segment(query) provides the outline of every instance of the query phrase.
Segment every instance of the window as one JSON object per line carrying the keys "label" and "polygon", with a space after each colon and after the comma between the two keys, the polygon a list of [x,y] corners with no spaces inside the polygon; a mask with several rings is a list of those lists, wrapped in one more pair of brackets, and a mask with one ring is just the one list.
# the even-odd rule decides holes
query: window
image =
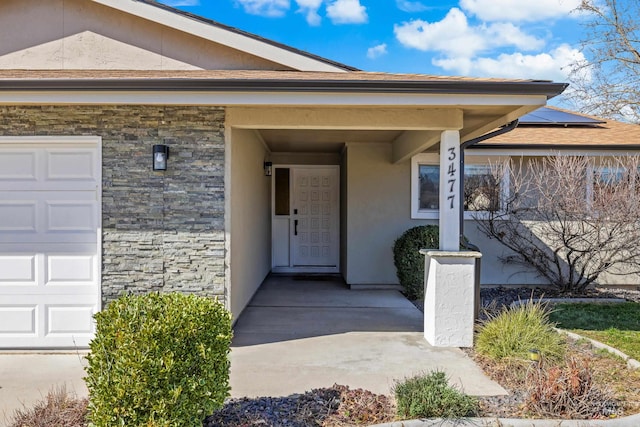
{"label": "window", "polygon": [[275,168],[275,215],[284,215],[286,216],[290,214],[290,168]]}
{"label": "window", "polygon": [[[626,165],[616,165],[605,161],[606,166],[598,165],[589,167],[587,173],[586,194],[587,205],[592,212],[596,213],[601,210],[608,211],[607,207],[611,204],[626,203],[630,197],[637,198],[640,193],[640,170],[636,167],[630,168]],[[619,199],[624,199],[624,202]]]}
{"label": "window", "polygon": [[[497,210],[499,206],[501,188],[492,173],[490,161],[498,162],[500,158],[491,158],[487,156],[467,156],[465,157],[464,180],[464,188],[463,195],[465,212],[481,212],[491,210]],[[412,219],[437,219],[439,207],[439,154],[420,154],[412,157]]]}

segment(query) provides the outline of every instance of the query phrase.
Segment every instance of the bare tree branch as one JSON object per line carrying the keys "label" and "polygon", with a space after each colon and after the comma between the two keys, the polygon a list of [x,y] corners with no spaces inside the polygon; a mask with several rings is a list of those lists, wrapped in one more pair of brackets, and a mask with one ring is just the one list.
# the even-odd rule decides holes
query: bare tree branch
{"label": "bare tree branch", "polygon": [[[495,238],[512,251],[512,255],[502,258],[503,262],[522,265],[530,268],[560,291],[580,292],[597,281],[604,274],[640,274],[640,157],[622,157],[599,161],[585,156],[567,156],[558,154],[544,159],[511,161],[492,166],[492,172],[498,185],[509,185],[509,191],[495,192],[502,199],[490,204],[498,208],[485,215],[474,214],[478,229],[491,238]],[[511,171],[507,174],[503,173],[506,167]]]}
{"label": "bare tree branch", "polygon": [[577,10],[588,18],[585,22],[586,35],[581,44],[587,61],[573,63],[570,77],[571,89],[566,96],[583,112],[610,118],[640,122],[640,4],[637,0],[622,2],[615,0],[583,0]]}

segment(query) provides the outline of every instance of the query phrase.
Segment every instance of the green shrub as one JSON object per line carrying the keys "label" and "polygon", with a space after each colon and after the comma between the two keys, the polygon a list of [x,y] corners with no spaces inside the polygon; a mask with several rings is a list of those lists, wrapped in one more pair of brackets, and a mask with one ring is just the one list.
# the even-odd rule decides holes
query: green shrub
{"label": "green shrub", "polygon": [[458,418],[476,415],[478,404],[476,399],[463,393],[448,385],[445,373],[440,371],[434,371],[426,375],[419,375],[397,383],[394,387],[394,392],[396,397],[398,417],[402,419],[429,418],[439,417],[444,418]]}
{"label": "green shrub", "polygon": [[529,359],[529,350],[536,349],[546,360],[557,362],[563,360],[566,350],[566,342],[563,337],[554,330],[554,324],[549,321],[549,312],[543,303],[530,300],[516,307],[503,311],[492,317],[480,327],[476,339],[476,351],[492,359],[497,360],[508,358],[525,360]]}
{"label": "green shrub", "polygon": [[208,298],[175,293],[167,294],[154,293],[140,296],[124,296],[113,302],[103,311],[95,315],[97,326],[96,335],[90,346],[86,381],[90,396],[89,419],[95,427],[128,426],[201,426],[204,418],[222,405],[229,392],[229,352],[232,333],[230,315],[219,302]]}
{"label": "green shrub", "polygon": [[418,226],[407,230],[395,241],[393,249],[394,257],[394,263],[396,268],[397,276],[407,298],[420,300],[424,299],[424,256],[419,253],[420,249],[439,249],[439,230],[438,226],[432,225]]}

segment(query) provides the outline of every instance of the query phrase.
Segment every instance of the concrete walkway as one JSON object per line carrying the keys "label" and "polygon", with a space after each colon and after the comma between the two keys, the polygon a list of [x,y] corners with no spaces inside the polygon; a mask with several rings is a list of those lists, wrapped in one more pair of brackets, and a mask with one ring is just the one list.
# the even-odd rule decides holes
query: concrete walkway
{"label": "concrete walkway", "polygon": [[231,355],[231,396],[284,396],[320,387],[329,387],[335,383],[364,388],[377,393],[389,394],[395,381],[412,375],[437,369],[442,370],[467,393],[475,395],[507,394],[498,384],[488,379],[474,363],[458,348],[433,348],[423,338],[423,315],[398,292],[393,290],[350,290],[340,280],[310,276],[303,277],[271,276],[266,280],[236,323]]}

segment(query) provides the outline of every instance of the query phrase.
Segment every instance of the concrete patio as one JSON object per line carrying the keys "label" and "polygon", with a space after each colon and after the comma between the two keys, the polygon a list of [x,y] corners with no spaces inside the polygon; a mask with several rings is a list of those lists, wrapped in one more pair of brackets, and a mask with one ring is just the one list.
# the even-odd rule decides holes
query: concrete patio
{"label": "concrete patio", "polygon": [[396,290],[351,290],[339,279],[323,276],[270,276],[262,285],[235,325],[231,357],[231,376],[232,396],[283,396],[320,387],[327,387],[336,383],[365,388],[378,393],[389,394],[395,380],[437,369],[445,371],[452,381],[472,395],[490,395],[505,394],[505,390],[484,375],[478,367],[458,348],[434,348],[427,343],[423,336],[423,314]]}

